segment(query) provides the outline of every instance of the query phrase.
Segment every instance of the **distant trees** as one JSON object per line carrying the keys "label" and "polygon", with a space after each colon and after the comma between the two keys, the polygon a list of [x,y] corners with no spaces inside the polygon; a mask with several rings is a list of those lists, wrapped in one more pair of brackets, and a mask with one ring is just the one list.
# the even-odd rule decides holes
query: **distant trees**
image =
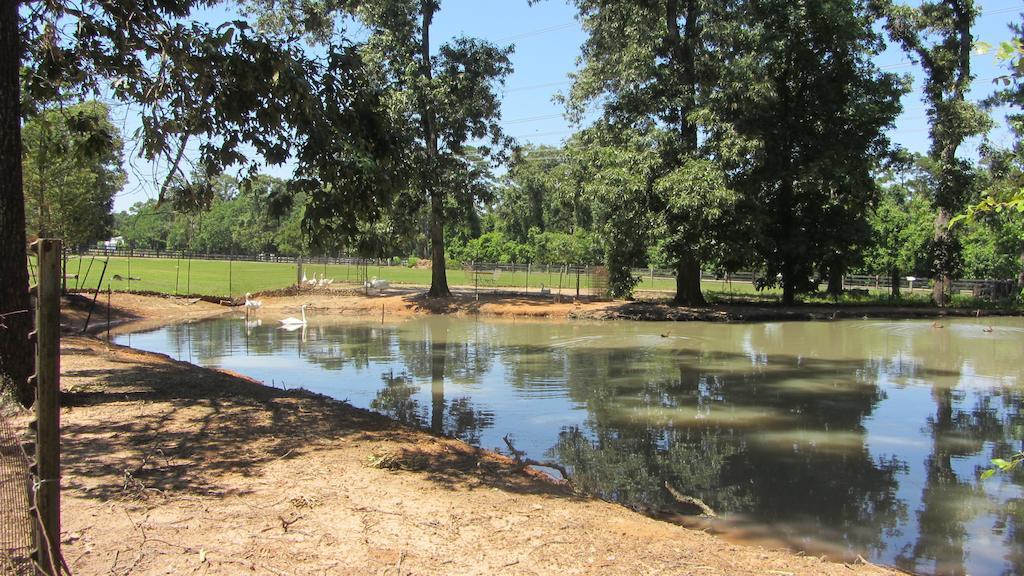
{"label": "distant trees", "polygon": [[129,210],[115,214],[115,229],[130,247],[164,250],[184,250],[209,253],[276,254],[293,256],[308,253],[311,247],[308,238],[304,238],[300,226],[306,204],[301,197],[286,214],[274,216],[267,206],[271,198],[288,185],[287,181],[264,175],[258,175],[243,182],[228,176],[217,177],[212,187],[219,191],[211,201],[209,208],[193,213],[176,211],[167,205],[160,205],[154,200],[135,204]]}
{"label": "distant trees", "polygon": [[122,152],[123,144],[119,130],[111,122],[107,105],[93,101],[75,105],[48,107],[28,117],[22,130],[24,187],[28,235],[61,237],[68,248],[81,247],[109,237],[112,223],[111,210],[115,194],[121,190],[125,181],[125,173],[122,167]]}
{"label": "distant trees", "polygon": [[890,279],[892,297],[900,297],[900,284],[904,276],[927,277],[931,265],[930,256],[933,231],[933,213],[926,182],[923,178],[911,176],[901,181],[892,172],[880,174],[881,195],[877,203],[870,212],[869,219],[871,230],[870,239],[865,248],[863,271]]}

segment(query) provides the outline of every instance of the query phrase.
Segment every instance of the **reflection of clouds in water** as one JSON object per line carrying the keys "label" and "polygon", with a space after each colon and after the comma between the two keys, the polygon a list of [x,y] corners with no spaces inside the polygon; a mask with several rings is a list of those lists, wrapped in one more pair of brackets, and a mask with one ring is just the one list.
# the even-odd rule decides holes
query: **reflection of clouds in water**
{"label": "reflection of clouds in water", "polygon": [[859,432],[841,431],[805,430],[795,429],[791,430],[762,432],[752,437],[751,442],[766,449],[780,451],[792,451],[804,449],[841,454],[863,451],[865,447],[864,435]]}
{"label": "reflection of clouds in water", "polygon": [[727,426],[731,428],[747,428],[781,424],[797,420],[795,415],[781,413],[775,410],[763,408],[750,408],[726,406],[715,406],[708,404],[701,407],[689,406],[677,408],[670,408],[655,406],[619,406],[611,410],[610,417],[611,422],[636,424],[641,423],[651,426]]}
{"label": "reflection of clouds in water", "polygon": [[580,344],[603,339],[603,336],[587,336],[574,338],[566,340],[561,339],[556,336],[554,336],[549,339],[554,342],[547,345],[552,348],[562,348],[575,347]]}
{"label": "reflection of clouds in water", "polygon": [[931,447],[931,440],[921,437],[911,438],[872,434],[868,442],[869,447],[873,449],[886,448],[908,448],[927,449]]}

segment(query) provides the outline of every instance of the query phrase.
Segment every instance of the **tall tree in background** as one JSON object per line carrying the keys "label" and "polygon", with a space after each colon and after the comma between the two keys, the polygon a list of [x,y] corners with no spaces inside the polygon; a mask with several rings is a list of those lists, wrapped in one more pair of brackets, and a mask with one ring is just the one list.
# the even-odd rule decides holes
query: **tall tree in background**
{"label": "tall tree in background", "polygon": [[[396,138],[403,145],[401,165],[393,165],[391,177],[402,181],[403,193],[392,197],[350,231],[333,229],[332,234],[347,233],[340,241],[358,240],[358,230],[368,230],[390,210],[389,220],[395,224],[413,223],[412,213],[429,206],[432,279],[428,297],[450,297],[445,264],[445,226],[453,211],[466,210],[465,202],[474,203],[475,196],[464,192],[479,190],[482,174],[466,148],[471,140],[479,141],[473,152],[486,160],[502,155],[510,143],[499,128],[500,104],[496,89],[511,72],[508,49],[477,39],[461,36],[432,49],[430,33],[435,13],[441,9],[440,0],[356,0],[316,3],[299,0],[247,0],[248,10],[259,17],[261,26],[284,31],[300,32],[320,44],[338,43],[347,26],[359,22],[370,33],[366,41],[354,49],[372,72],[373,84],[381,88]],[[324,220],[322,211],[338,216],[337,206],[356,207],[362,204],[362,196],[331,192],[309,195],[307,214],[311,227]]]}
{"label": "tall tree in background", "polygon": [[936,172],[933,194],[935,206],[933,273],[935,278],[933,301],[944,307],[948,302],[959,249],[957,240],[949,225],[953,215],[963,209],[971,177],[971,169],[967,162],[957,157],[957,151],[966,138],[983,133],[989,125],[988,118],[966,97],[972,80],[970,60],[973,43],[971,28],[978,13],[973,0],[931,0],[922,2],[916,7],[893,4],[887,0],[880,3],[886,15],[885,27],[890,36],[902,46],[909,56],[920,64],[925,74],[924,97],[927,109],[931,142],[929,157]]}
{"label": "tall tree in background", "polygon": [[733,178],[733,183],[757,213],[758,251],[767,268],[767,279],[772,282],[781,275],[784,304],[793,304],[797,292],[814,287],[809,280],[816,268],[847,241],[841,234],[851,219],[866,219],[863,207],[871,204],[878,191],[870,174],[889,147],[884,132],[896,116],[902,87],[894,75],[880,73],[871,60],[883,47],[872,27],[874,19],[862,0],[739,0],[731,11],[736,19],[714,42],[723,52],[719,89],[708,100],[709,115],[716,120],[708,135]]}
{"label": "tall tree in background", "polygon": [[674,239],[663,246],[675,262],[677,285],[674,301],[678,304],[701,305],[705,303],[700,286],[701,263],[708,256],[706,244],[712,244],[715,233],[727,227],[723,219],[731,210],[718,211],[719,204],[731,204],[736,199],[723,187],[702,185],[709,183],[707,171],[714,166],[703,159],[699,146],[698,108],[702,106],[702,96],[713,88],[716,74],[715,52],[705,44],[705,30],[721,24],[720,4],[696,0],[661,0],[640,3],[629,1],[575,0],[579,15],[589,35],[582,49],[582,69],[577,73],[569,98],[570,111],[579,117],[590,103],[603,102],[605,121],[617,129],[647,130],[655,125],[662,130],[659,141],[661,164],[656,173],[668,179],[652,188],[653,213],[668,216],[662,219],[662,229]]}
{"label": "tall tree in background", "polygon": [[[441,8],[438,0],[363,0],[355,14],[372,31],[363,54],[390,91],[390,101],[402,119],[408,143],[410,193],[429,206],[432,277],[428,297],[450,297],[446,274],[444,233],[451,202],[457,199],[458,192],[475,189],[482,175],[468,156],[466,147],[471,138],[485,142],[473,151],[488,160],[508,145],[499,125],[500,101],[495,90],[511,72],[510,48],[500,48],[485,41],[463,37],[441,44],[435,56],[431,49],[430,32],[434,14]],[[456,204],[472,203],[475,198],[471,195]]]}

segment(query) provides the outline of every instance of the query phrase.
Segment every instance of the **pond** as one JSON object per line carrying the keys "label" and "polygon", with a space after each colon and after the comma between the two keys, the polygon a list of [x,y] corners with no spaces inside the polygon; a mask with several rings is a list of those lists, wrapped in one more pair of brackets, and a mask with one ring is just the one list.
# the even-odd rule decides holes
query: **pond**
{"label": "pond", "polygon": [[320,322],[289,332],[274,321],[248,322],[234,317],[118,337],[118,342],[207,366],[231,369],[279,387],[302,387],[488,448],[504,447],[503,435],[534,459],[555,460],[570,468],[579,486],[647,513],[670,516],[679,509],[664,483],[711,506],[722,517],[710,527],[736,540],[786,546],[839,559],[863,558],[924,574],[1008,574],[1024,572],[1024,474],[999,475],[979,484],[978,476],[992,458],[1020,451],[1024,437],[1024,320],[852,321],[736,324],[688,323],[505,321],[435,317],[395,322]]}

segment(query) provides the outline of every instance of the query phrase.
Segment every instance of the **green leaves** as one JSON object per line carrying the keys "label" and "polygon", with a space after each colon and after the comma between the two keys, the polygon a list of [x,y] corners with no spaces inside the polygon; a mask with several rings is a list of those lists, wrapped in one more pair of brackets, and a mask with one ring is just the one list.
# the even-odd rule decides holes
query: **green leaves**
{"label": "green leaves", "polygon": [[102,103],[91,101],[78,104],[47,107],[27,119],[22,132],[23,158],[23,184],[26,201],[27,231],[31,236],[42,231],[63,238],[69,248],[91,244],[98,240],[108,238],[112,222],[111,211],[114,195],[122,189],[126,177],[122,164],[122,140],[119,132],[110,120],[108,107]]}
{"label": "green leaves", "polygon": [[1024,460],[1024,452],[1019,452],[1011,457],[1010,460],[999,458],[995,458],[990,461],[994,468],[985,469],[979,479],[983,481],[991,477],[998,472],[1003,473],[1008,473],[1019,467]]}

